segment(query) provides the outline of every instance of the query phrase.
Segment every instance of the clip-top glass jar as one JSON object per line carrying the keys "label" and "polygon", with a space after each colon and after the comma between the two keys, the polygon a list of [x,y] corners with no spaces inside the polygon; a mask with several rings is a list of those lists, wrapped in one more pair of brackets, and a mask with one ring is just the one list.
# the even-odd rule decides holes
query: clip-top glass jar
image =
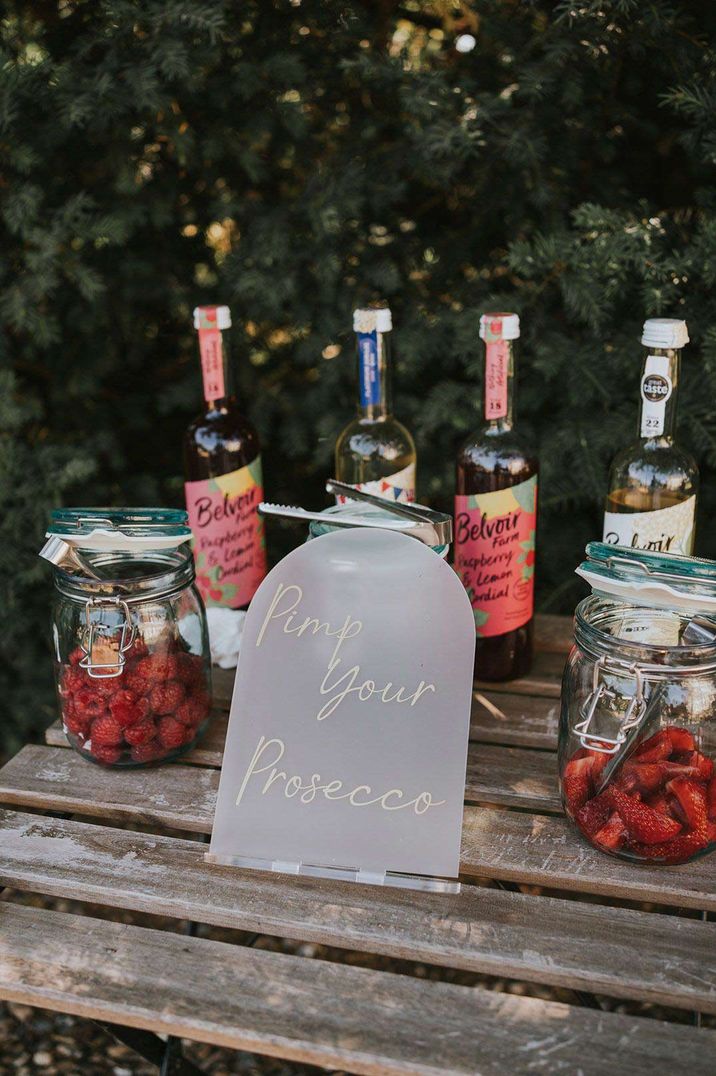
{"label": "clip-top glass jar", "polygon": [[716,848],[716,780],[713,773],[716,754],[716,562],[593,543],[587,546],[587,560],[576,570],[592,587],[593,594],[579,604],[575,618],[575,642],[564,672],[559,743],[559,766],[563,801],[567,814],[593,846],[632,861],[665,864],[682,863]]}
{"label": "clip-top glass jar", "polygon": [[[374,504],[349,501],[345,503],[330,506],[322,511],[320,520],[313,520],[309,525],[309,540],[334,531],[340,526],[336,523],[336,518],[349,517],[379,526],[394,524],[400,519],[388,509]],[[442,558],[446,559],[450,548],[450,542],[429,547]],[[449,517],[445,516],[445,520],[450,522]]]}
{"label": "clip-top glass jar", "polygon": [[70,743],[81,755],[104,765],[135,767],[175,757],[191,748],[207,726],[211,701],[210,655],[204,606],[194,583],[195,573],[186,512],[160,509],[81,509],[55,510],[41,555],[53,563],[55,590],[53,625],[57,691],[62,724]]}

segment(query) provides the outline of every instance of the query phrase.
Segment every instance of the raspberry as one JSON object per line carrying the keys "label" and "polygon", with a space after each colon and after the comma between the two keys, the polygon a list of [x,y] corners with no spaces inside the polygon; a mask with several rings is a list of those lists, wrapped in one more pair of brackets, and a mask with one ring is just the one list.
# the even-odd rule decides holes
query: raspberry
{"label": "raspberry", "polygon": [[82,738],[86,738],[89,732],[91,719],[83,715],[78,714],[74,706],[69,705],[64,708],[62,716],[63,726],[66,732],[69,732]]}
{"label": "raspberry", "polygon": [[157,731],[155,723],[149,719],[145,719],[127,727],[124,731],[124,737],[127,742],[134,746],[149,743],[155,736]]}
{"label": "raspberry", "polygon": [[166,749],[159,740],[153,739],[146,743],[136,745],[131,748],[131,756],[132,760],[138,763],[144,763],[158,760],[166,755]]}
{"label": "raspberry", "polygon": [[178,673],[178,662],[176,656],[168,654],[154,654],[143,658],[137,664],[137,673],[144,679],[154,684],[160,683],[175,678]]}
{"label": "raspberry", "polygon": [[125,689],[117,692],[110,701],[109,708],[112,715],[120,726],[124,728],[137,723],[147,717],[150,709],[148,700],[142,697],[138,698],[129,690]]}
{"label": "raspberry", "polygon": [[173,717],[166,716],[161,718],[158,724],[159,732],[159,738],[166,748],[176,748],[181,746],[193,737],[193,732],[187,729],[187,727]]}
{"label": "raspberry", "polygon": [[76,691],[73,697],[75,708],[78,714],[86,716],[91,719],[104,713],[105,707],[104,701],[93,687],[87,685]]}
{"label": "raspberry", "polygon": [[185,696],[185,689],[183,685],[177,681],[172,680],[164,684],[160,684],[154,687],[151,692],[149,698],[151,709],[157,714],[162,714],[173,713],[182,702]]}
{"label": "raspberry", "polygon": [[88,678],[84,670],[74,665],[65,667],[60,680],[62,694],[69,695],[73,694],[88,684]]}
{"label": "raspberry", "polygon": [[121,748],[117,746],[106,744],[99,744],[92,742],[90,752],[94,758],[106,764],[113,764],[117,762],[121,755]]}
{"label": "raspberry", "polygon": [[203,660],[201,656],[189,654],[177,654],[177,661],[179,673],[179,679],[184,683],[188,685],[196,685],[202,683],[205,677]]}
{"label": "raspberry", "polygon": [[109,713],[95,719],[92,724],[91,729],[91,737],[93,749],[96,745],[107,746],[113,746],[121,744],[123,739],[123,732],[122,728],[116,720]]}
{"label": "raspberry", "polygon": [[128,661],[135,659],[140,659],[148,655],[148,647],[143,637],[137,636],[129,649],[125,652],[125,656]]}
{"label": "raspberry", "polygon": [[178,708],[175,715],[177,720],[188,726],[197,726],[206,719],[209,709],[208,697],[203,693],[199,693],[188,697]]}

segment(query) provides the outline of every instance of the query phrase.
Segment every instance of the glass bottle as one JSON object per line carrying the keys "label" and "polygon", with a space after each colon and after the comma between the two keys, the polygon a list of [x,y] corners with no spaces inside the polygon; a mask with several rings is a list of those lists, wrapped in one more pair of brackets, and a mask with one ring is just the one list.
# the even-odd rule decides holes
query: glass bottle
{"label": "glass bottle", "polygon": [[359,383],[359,401],[357,417],[346,426],[338,438],[335,451],[335,475],[338,480],[355,485],[368,492],[384,496],[396,501],[411,502],[415,500],[416,474],[416,449],[411,433],[392,415],[390,352],[392,321],[390,309],[385,304],[354,311],[354,330],[357,335]]}
{"label": "glass bottle", "polygon": [[641,342],[647,349],[641,380],[641,404],[638,439],[617,454],[611,466],[605,510],[603,540],[611,544],[659,552],[689,555],[693,552],[696,502],[699,482],[698,467],[693,457],[674,442],[677,394],[680,371],[680,349],[689,341],[686,322],[676,319],[650,319],[645,322]]}
{"label": "glass bottle", "polygon": [[266,555],[263,523],[257,510],[263,494],[260,448],[256,430],[241,411],[232,390],[228,346],[225,331],[232,325],[228,306],[202,306],[194,310],[194,326],[198,329],[205,404],[204,410],[188,428],[184,438],[185,496],[193,536],[198,586],[206,605],[236,608],[246,608],[266,573]]}
{"label": "glass bottle", "polygon": [[455,567],[471,598],[477,637],[474,675],[479,679],[499,681],[526,675],[531,665],[533,649],[533,603],[538,460],[527,448],[513,427],[514,342],[521,334],[517,314],[487,313],[480,318],[480,336],[485,341],[484,422],[477,434],[470,436],[460,449],[457,460],[454,539]]}

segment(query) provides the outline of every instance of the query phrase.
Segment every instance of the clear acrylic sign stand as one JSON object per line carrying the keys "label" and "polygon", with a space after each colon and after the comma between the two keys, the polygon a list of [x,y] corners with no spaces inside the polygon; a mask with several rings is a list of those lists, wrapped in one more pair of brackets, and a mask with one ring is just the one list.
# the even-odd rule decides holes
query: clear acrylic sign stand
{"label": "clear acrylic sign stand", "polygon": [[471,702],[475,635],[471,606],[460,580],[440,556],[416,539],[395,532],[354,528],[325,534],[294,550],[269,573],[254,597],[245,621],[208,860],[222,864],[383,884],[456,891],[458,870]]}

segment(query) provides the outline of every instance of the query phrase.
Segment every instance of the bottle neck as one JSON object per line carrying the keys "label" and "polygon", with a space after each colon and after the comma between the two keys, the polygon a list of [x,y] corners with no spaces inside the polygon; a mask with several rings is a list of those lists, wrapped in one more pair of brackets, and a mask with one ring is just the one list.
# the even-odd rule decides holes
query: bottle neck
{"label": "bottle neck", "polygon": [[513,400],[515,363],[514,344],[512,340],[497,339],[485,342],[484,413],[487,433],[498,433],[510,431],[513,427]]}
{"label": "bottle neck", "polygon": [[199,345],[203,384],[203,394],[209,410],[217,410],[233,396],[233,390],[228,335],[217,328],[199,329]]}
{"label": "bottle neck", "polygon": [[641,402],[638,435],[641,440],[669,444],[673,442],[675,429],[677,394],[680,370],[680,351],[674,349],[650,348],[644,361],[641,380]]}
{"label": "bottle neck", "polygon": [[391,352],[390,333],[375,330],[370,332],[357,332],[359,397],[358,414],[361,419],[372,421],[388,418],[392,412],[391,371]]}

